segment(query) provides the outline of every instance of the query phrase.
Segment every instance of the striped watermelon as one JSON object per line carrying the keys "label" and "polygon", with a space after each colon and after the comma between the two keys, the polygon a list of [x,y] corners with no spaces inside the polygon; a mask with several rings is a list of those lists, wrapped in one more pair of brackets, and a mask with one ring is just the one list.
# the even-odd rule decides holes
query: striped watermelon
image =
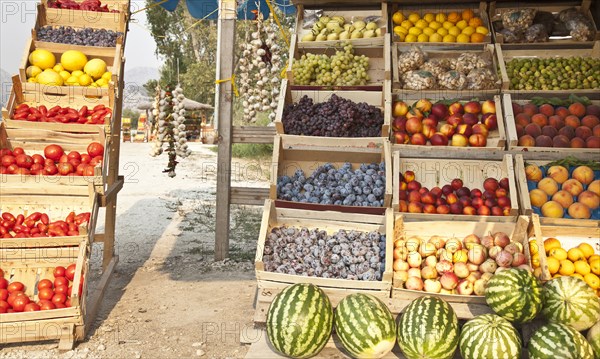
{"label": "striped watermelon", "polygon": [[357,293],[345,297],[338,305],[335,311],[334,320],[337,335],[346,350],[355,358],[381,358],[392,350],[396,341],[396,327],[395,320],[387,306],[374,296],[367,294]]}
{"label": "striped watermelon", "polygon": [[589,329],[586,337],[588,341],[592,347],[594,351],[596,359],[600,359],[600,322],[599,320],[596,324]]}
{"label": "striped watermelon", "polygon": [[409,359],[441,359],[452,358],[457,347],[459,338],[459,334],[458,319],[451,306],[443,300],[437,297],[429,296],[425,296],[416,299],[410,303],[401,317],[398,326],[398,343],[405,356]]}
{"label": "striped watermelon", "polygon": [[593,289],[582,280],[578,278],[569,276],[562,276],[551,280],[545,283],[542,290],[543,306],[542,313],[549,321],[568,325],[579,331],[582,331],[589,328],[597,322],[600,318],[600,303]]}
{"label": "striped watermelon", "polygon": [[325,345],[330,337],[333,324],[333,311],[329,299],[321,289],[313,284],[299,283],[286,288],[275,297],[269,308],[267,315],[267,333],[270,343],[280,353],[291,358],[309,358],[319,353]]}
{"label": "striped watermelon", "polygon": [[494,275],[488,282],[486,287],[485,296],[487,304],[495,313],[508,320],[515,323],[524,323],[533,320],[541,308],[541,287],[537,279],[527,270],[514,268],[510,268]]}
{"label": "striped watermelon", "polygon": [[591,346],[586,340],[584,336],[576,330],[566,325],[558,323],[550,323],[541,327],[534,333],[530,339],[528,347],[529,359],[594,359],[594,354]]}
{"label": "striped watermelon", "polygon": [[519,334],[509,321],[495,314],[485,314],[476,317],[466,322],[462,329],[460,337],[459,346],[460,352],[463,359],[479,359],[483,358],[506,359],[521,359],[521,347],[522,343]]}

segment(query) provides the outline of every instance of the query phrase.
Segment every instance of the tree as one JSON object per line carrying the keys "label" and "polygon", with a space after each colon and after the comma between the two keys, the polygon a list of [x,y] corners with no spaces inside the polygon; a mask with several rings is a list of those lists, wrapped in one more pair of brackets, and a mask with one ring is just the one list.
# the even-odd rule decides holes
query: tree
{"label": "tree", "polygon": [[140,113],[136,111],[129,109],[124,109],[122,113],[122,117],[129,118],[131,119],[131,129],[137,129],[138,122],[140,115]]}

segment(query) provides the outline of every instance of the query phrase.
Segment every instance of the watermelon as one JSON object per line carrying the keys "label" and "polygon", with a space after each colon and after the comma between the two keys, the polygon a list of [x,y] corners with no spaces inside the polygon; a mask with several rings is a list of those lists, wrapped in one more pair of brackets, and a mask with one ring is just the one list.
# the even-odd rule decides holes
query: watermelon
{"label": "watermelon", "polygon": [[267,336],[272,346],[283,355],[294,358],[309,358],[319,353],[327,342],[331,335],[333,323],[333,311],[329,299],[321,289],[313,284],[301,283],[287,287],[276,296],[270,306],[267,315]]}
{"label": "watermelon", "polygon": [[496,274],[488,281],[485,292],[485,298],[488,305],[495,313],[512,322],[518,324],[532,321],[541,309],[541,287],[537,279],[529,271],[524,269],[510,268]]}
{"label": "watermelon", "polygon": [[594,290],[582,280],[578,278],[569,276],[562,276],[548,281],[544,284],[542,292],[543,305],[542,314],[551,322],[560,323],[568,325],[579,331],[582,331],[591,327],[600,319],[600,302]]}
{"label": "watermelon", "polygon": [[356,293],[345,297],[337,306],[334,317],[335,330],[344,348],[355,358],[381,358],[392,350],[396,341],[396,328],[395,319],[386,305],[377,298],[368,294]]}
{"label": "watermelon", "polygon": [[586,337],[592,348],[595,354],[596,359],[600,359],[600,322],[599,320],[596,324],[589,329]]}
{"label": "watermelon", "polygon": [[416,299],[410,303],[401,317],[398,326],[398,343],[405,356],[409,359],[420,359],[424,358],[433,359],[441,359],[452,358],[457,347],[459,338],[459,334],[458,319],[451,306],[447,302],[437,297],[429,296],[425,296]]}
{"label": "watermelon", "polygon": [[541,327],[534,333],[530,339],[528,347],[529,359],[594,359],[594,355],[592,347],[586,340],[583,335],[573,328],[563,324],[557,323],[550,323]]}
{"label": "watermelon", "polygon": [[459,347],[461,355],[463,359],[478,359],[483,358],[506,359],[521,359],[521,347],[522,343],[518,332],[509,321],[495,314],[485,314],[476,317],[466,322],[462,329],[459,341]]}

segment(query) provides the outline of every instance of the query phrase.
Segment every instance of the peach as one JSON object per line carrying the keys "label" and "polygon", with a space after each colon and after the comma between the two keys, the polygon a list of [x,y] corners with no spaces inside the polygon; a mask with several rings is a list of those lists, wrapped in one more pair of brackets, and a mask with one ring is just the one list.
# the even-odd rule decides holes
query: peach
{"label": "peach", "polygon": [[567,108],[563,107],[559,107],[555,109],[555,114],[559,116],[563,119],[567,117],[570,114]]}
{"label": "peach", "polygon": [[482,113],[485,114],[492,113],[492,114],[496,113],[496,109],[495,102],[492,100],[487,100],[485,101],[484,101],[481,107]]}
{"label": "peach", "polygon": [[408,202],[405,200],[400,200],[399,203],[399,212],[408,212]]}
{"label": "peach", "polygon": [[479,123],[472,126],[473,135],[474,134],[481,134],[487,137],[489,133],[489,130],[485,124]]}
{"label": "peach", "polygon": [[454,134],[452,137],[451,142],[451,146],[463,147],[467,147],[469,143],[467,138],[464,135],[460,134]]}
{"label": "peach", "polygon": [[416,202],[410,202],[408,206],[408,212],[411,213],[422,213],[423,211],[423,204]]}
{"label": "peach", "polygon": [[480,103],[477,101],[471,101],[469,102],[468,102],[464,105],[464,109],[465,113],[468,113],[477,114],[481,113],[482,108]]}
{"label": "peach", "polygon": [[575,102],[569,106],[568,109],[571,114],[576,116],[578,117],[582,117],[585,115],[586,111],[586,107],[582,104],[578,102]]}
{"label": "peach", "polygon": [[543,191],[539,189],[533,189],[529,194],[531,205],[536,207],[540,207],[548,201],[548,195]]}
{"label": "peach", "polygon": [[526,166],[525,170],[526,178],[531,181],[538,182],[542,179],[542,172],[540,168],[536,165],[532,164],[530,164]]}
{"label": "peach", "polygon": [[538,124],[541,127],[543,127],[547,125],[548,123],[548,119],[546,115],[540,113],[532,116],[531,119],[532,123]]}
{"label": "peach", "polygon": [[393,104],[393,109],[392,113],[393,117],[397,117],[404,116],[408,113],[409,107],[406,103],[402,101],[398,101]]}
{"label": "peach", "polygon": [[568,213],[572,218],[577,219],[589,219],[591,216],[591,212],[589,207],[588,207],[584,204],[576,202],[571,205],[568,209]]}
{"label": "peach", "polygon": [[414,172],[409,170],[404,172],[403,177],[405,182],[409,183],[413,181],[415,181],[415,174]]}
{"label": "peach", "polygon": [[559,134],[565,136],[570,139],[574,138],[575,136],[575,128],[574,128],[570,126],[564,126],[559,130]]}
{"label": "peach", "polygon": [[577,180],[583,184],[585,185],[590,184],[593,180],[594,182],[594,173],[592,169],[590,167],[586,166],[579,166],[573,171],[572,176],[572,178]]}
{"label": "peach", "polygon": [[535,138],[535,146],[538,147],[553,147],[553,139],[548,136],[542,135],[541,135]]}
{"label": "peach", "polygon": [[525,135],[526,134],[523,126],[517,124],[515,127],[516,127],[516,129],[517,137],[519,138]]}
{"label": "peach", "polygon": [[543,191],[548,195],[551,196],[555,194],[558,190],[558,184],[554,179],[547,177],[541,180],[538,184],[537,188]]}
{"label": "peach", "polygon": [[552,105],[548,104],[544,104],[539,107],[539,112],[544,115],[549,117],[550,116],[554,115],[554,108]]}
{"label": "peach", "polygon": [[455,102],[450,105],[448,109],[450,115],[457,114],[464,114],[464,109],[463,105],[459,102]]}
{"label": "peach", "polygon": [[421,195],[419,191],[417,190],[413,190],[408,193],[408,201],[409,203],[416,202],[414,203],[422,201],[421,200]]}
{"label": "peach", "polygon": [[586,148],[586,142],[582,139],[578,137],[574,137],[576,138],[571,139],[570,144],[571,148]]}
{"label": "peach", "polygon": [[423,213],[434,214],[438,213],[437,212],[436,206],[435,206],[431,204],[425,204],[423,207]]}
{"label": "peach", "polygon": [[430,112],[432,107],[432,103],[427,99],[419,99],[415,105],[415,108],[419,109],[422,112]]}
{"label": "peach", "polygon": [[584,140],[585,140],[593,134],[591,128],[585,126],[581,126],[575,129],[575,133],[576,137],[578,137]]}
{"label": "peach", "polygon": [[427,138],[424,134],[420,133],[414,133],[410,138],[410,144],[413,145],[425,145],[427,142]]}
{"label": "peach", "polygon": [[600,106],[591,104],[593,105],[588,105],[586,109],[586,114],[590,115],[594,115],[598,117],[600,117]]}
{"label": "peach", "polygon": [[594,126],[592,130],[592,135],[598,137],[600,137],[600,124],[595,126]]}
{"label": "peach", "polygon": [[434,146],[447,146],[448,144],[448,138],[443,134],[439,132],[436,132],[430,139],[431,144]]}
{"label": "peach", "polygon": [[424,134],[427,139],[429,139],[435,134],[436,130],[436,129],[434,126],[427,124],[422,126],[422,133]]}
{"label": "peach", "polygon": [[586,139],[586,147],[589,148],[600,148],[600,136],[591,136]]}
{"label": "peach", "polygon": [[578,202],[583,204],[587,206],[590,210],[594,210],[600,206],[600,195],[596,194],[596,193],[589,190],[587,190],[578,195]]}
{"label": "peach", "polygon": [[561,117],[557,115],[553,115],[548,118],[549,125],[554,127],[558,130],[566,125],[564,121]]}
{"label": "peach", "polygon": [[557,165],[555,166],[551,166],[547,171],[547,176],[552,178],[553,179],[558,183],[562,184],[563,183],[568,179],[569,179],[569,174],[568,169],[563,166]]}
{"label": "peach", "polygon": [[525,131],[526,133],[534,138],[536,138],[542,134],[541,128],[538,124],[532,123],[531,123],[526,126],[525,127]]}
{"label": "peach", "polygon": [[560,204],[564,209],[569,208],[570,205],[574,202],[573,200],[573,196],[568,192],[564,190],[561,190],[557,192],[552,196],[552,201],[554,201]]}
{"label": "peach", "polygon": [[394,140],[396,144],[408,144],[410,140],[410,139],[409,135],[405,132],[394,132],[393,137]]}
{"label": "peach", "polygon": [[420,119],[416,117],[411,117],[413,118],[408,119],[406,123],[406,129],[409,134],[413,134],[421,132],[422,128],[422,123]]}
{"label": "peach", "polygon": [[560,148],[570,148],[570,138],[567,137],[562,135],[556,135],[552,140],[553,147]]}
{"label": "peach", "polygon": [[542,206],[541,211],[542,215],[546,217],[555,218],[562,218],[564,214],[564,210],[562,206],[558,203],[554,201],[548,201]]}
{"label": "peach", "polygon": [[512,107],[514,115],[518,115],[518,114],[522,113],[523,109],[521,105],[515,102],[512,102]]}
{"label": "peach", "polygon": [[565,118],[565,124],[574,128],[576,128],[580,126],[581,125],[581,121],[580,120],[577,116],[573,115],[570,115]]}
{"label": "peach", "polygon": [[569,179],[562,184],[562,190],[564,190],[568,192],[573,196],[578,196],[582,191],[583,193],[583,185],[576,179]]}
{"label": "peach", "polygon": [[581,124],[584,126],[586,126],[591,129],[597,125],[600,124],[600,120],[597,116],[593,115],[585,115],[581,120]]}
{"label": "peach", "polygon": [[528,104],[523,105],[523,112],[527,114],[531,117],[539,112],[538,109],[538,108],[535,104],[531,103],[526,103]]}
{"label": "peach", "polygon": [[528,115],[524,113],[519,113],[521,114],[516,115],[515,120],[516,124],[518,124],[524,127],[531,123],[531,117]]}
{"label": "peach", "polygon": [[589,184],[587,190],[595,193],[598,195],[600,195],[600,180],[594,180],[593,182]]}
{"label": "peach", "polygon": [[558,135],[558,131],[555,127],[548,125],[547,125],[542,128],[542,134],[547,136],[551,138],[556,137],[554,136]]}

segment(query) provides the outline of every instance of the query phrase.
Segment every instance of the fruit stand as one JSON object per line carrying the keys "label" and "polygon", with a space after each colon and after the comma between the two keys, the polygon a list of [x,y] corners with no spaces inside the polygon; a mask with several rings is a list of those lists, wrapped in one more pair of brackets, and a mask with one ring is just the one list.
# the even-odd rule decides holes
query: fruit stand
{"label": "fruit stand", "polygon": [[[0,343],[34,342],[56,340],[61,351],[71,349],[76,341],[83,340],[98,311],[108,284],[118,260],[114,250],[117,194],[123,185],[123,177],[118,174],[124,62],[123,54],[128,28],[129,0],[117,0],[102,2],[91,0],[77,2],[45,0],[39,4],[36,25],[28,42],[18,74],[13,77],[13,86],[7,106],[2,112],[0,127],[1,175],[0,200]],[[102,246],[101,276],[94,277],[90,274],[91,252],[97,246]],[[104,233],[95,232],[100,207],[105,207]]]}

